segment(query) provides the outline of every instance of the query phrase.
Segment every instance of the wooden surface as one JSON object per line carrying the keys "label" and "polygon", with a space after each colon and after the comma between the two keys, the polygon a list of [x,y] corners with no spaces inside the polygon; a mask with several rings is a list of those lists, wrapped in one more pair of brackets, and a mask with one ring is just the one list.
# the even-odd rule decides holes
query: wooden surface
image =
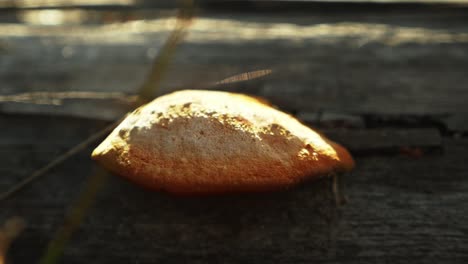
{"label": "wooden surface", "polygon": [[[278,105],[291,111],[327,111],[356,114],[413,115],[458,115],[467,113],[468,84],[468,42],[467,13],[456,10],[410,13],[339,12],[322,15],[318,11],[310,15],[298,14],[247,14],[241,13],[201,14],[193,23],[186,39],[180,47],[158,94],[182,88],[187,89],[250,70],[270,68],[276,72],[264,79],[227,87],[226,89],[261,95]],[[158,19],[125,22],[120,24],[79,26],[73,25],[55,27],[35,25],[0,24],[1,46],[0,80],[3,94],[37,91],[93,91],[134,93],[145,78],[151,61],[173,26],[174,19],[162,17]],[[49,106],[2,104],[0,109],[5,112],[54,113],[112,119],[126,111],[122,105],[112,102],[77,101],[71,100],[60,106]]]}
{"label": "wooden surface", "polygon": [[[261,68],[273,68],[277,71],[265,78],[219,88],[263,95],[349,148],[356,157],[357,167],[353,172],[339,177],[339,182],[348,203],[337,207],[332,190],[332,177],[305,184],[280,193],[199,198],[183,198],[147,192],[115,176],[109,177],[81,227],[74,235],[66,249],[61,263],[413,263],[468,263],[468,162],[468,145],[466,123],[468,92],[468,27],[466,14],[454,9],[449,11],[406,14],[362,12],[300,15],[224,13],[204,15],[196,20],[186,41],[182,44],[160,93],[204,82],[216,81],[239,72]],[[144,78],[151,60],[170,29],[160,20],[112,25],[65,26],[53,27],[0,24],[0,93],[5,94],[34,91],[115,91],[133,93]],[[125,111],[125,105],[111,101],[68,100],[59,106],[46,106],[0,103],[0,189],[4,190],[107,124],[109,120]],[[97,143],[73,157],[21,192],[0,204],[0,222],[16,214],[26,219],[29,227],[14,243],[9,256],[12,263],[35,263],[44,252],[46,246],[64,220],[95,166],[88,156]]]}

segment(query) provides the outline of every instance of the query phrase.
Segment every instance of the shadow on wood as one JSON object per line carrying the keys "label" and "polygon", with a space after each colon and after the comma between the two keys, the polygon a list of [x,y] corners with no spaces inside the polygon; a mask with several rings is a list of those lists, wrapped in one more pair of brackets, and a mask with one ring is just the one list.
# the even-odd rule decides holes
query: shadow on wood
{"label": "shadow on wood", "polygon": [[[176,197],[169,195],[143,191],[138,187],[128,184],[123,180],[125,185],[117,186],[111,184],[107,193],[120,193],[126,195],[101,197],[97,211],[91,217],[92,226],[106,227],[118,225],[117,232],[107,237],[113,241],[121,241],[127,245],[120,245],[124,251],[122,257],[129,255],[127,250],[136,250],[140,260],[172,262],[177,263],[187,260],[198,260],[204,263],[221,259],[229,262],[250,261],[256,258],[263,261],[281,262],[285,256],[289,257],[296,255],[300,258],[328,256],[333,247],[332,235],[333,227],[337,220],[337,210],[332,190],[332,179],[326,178],[321,180],[304,184],[282,192],[270,193],[199,197]],[[113,250],[112,255],[118,254],[107,243],[99,246],[101,251]],[[84,244],[78,247],[82,250],[88,250]],[[126,190],[115,190],[115,186]],[[102,258],[109,260],[108,254]],[[117,222],[115,216],[121,217]]]}

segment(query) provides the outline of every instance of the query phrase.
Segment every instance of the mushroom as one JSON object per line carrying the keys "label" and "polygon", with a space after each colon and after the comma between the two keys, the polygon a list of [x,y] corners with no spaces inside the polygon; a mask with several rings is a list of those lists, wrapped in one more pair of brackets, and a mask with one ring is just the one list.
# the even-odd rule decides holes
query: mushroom
{"label": "mushroom", "polygon": [[191,90],[183,90],[159,97],[129,114],[101,144],[92,152],[92,157],[109,170],[149,189],[160,190],[176,194],[195,195],[269,191],[283,189],[306,180],[312,180],[338,172],[350,171],[354,166],[354,161],[349,152],[343,147],[304,125],[293,117],[272,107],[265,100],[241,94],[217,91]]}

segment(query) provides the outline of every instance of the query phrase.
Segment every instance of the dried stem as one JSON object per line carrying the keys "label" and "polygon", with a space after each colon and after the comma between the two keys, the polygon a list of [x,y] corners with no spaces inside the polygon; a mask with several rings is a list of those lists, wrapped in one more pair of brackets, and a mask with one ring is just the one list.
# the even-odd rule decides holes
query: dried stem
{"label": "dried stem", "polygon": [[151,100],[155,95],[163,78],[162,78],[166,72],[171,61],[175,54],[176,49],[179,43],[182,41],[186,34],[186,30],[190,25],[192,21],[193,11],[192,5],[193,5],[192,1],[184,1],[184,7],[180,9],[175,28],[170,35],[159,52],[158,55],[153,62],[150,72],[146,80],[139,90],[139,97],[141,101],[140,103],[143,104]]}
{"label": "dried stem", "polygon": [[67,92],[32,92],[9,95],[0,95],[0,103],[9,102],[28,103],[39,104],[58,105],[62,104],[62,101],[68,99],[95,99],[104,100],[108,99],[122,101],[122,102],[131,103],[136,101],[136,96],[128,95],[123,93],[117,92],[92,92],[71,91]]}
{"label": "dried stem", "polygon": [[120,123],[120,119],[118,122],[115,122],[103,129],[92,135],[74,147],[69,150],[65,153],[56,158],[49,163],[43,167],[35,171],[29,176],[21,181],[17,184],[5,192],[0,195],[0,202],[8,198],[12,195],[17,192],[30,183],[37,179],[51,169],[60,164],[73,155],[84,149],[90,144],[109,133],[111,131]]}
{"label": "dried stem", "polygon": [[67,243],[70,239],[73,233],[77,230],[84,219],[88,210],[91,208],[99,191],[104,185],[107,178],[108,174],[102,167],[98,167],[94,174],[90,176],[83,190],[79,195],[77,202],[65,219],[65,223],[59,229],[52,240],[49,242],[48,247],[44,255],[41,259],[39,263],[44,264],[57,262]]}
{"label": "dried stem", "polygon": [[[105,177],[108,174],[102,169],[90,177],[88,184],[80,194],[78,201],[71,213],[67,218],[65,223],[58,231],[54,238],[49,244],[48,248],[40,262],[42,264],[56,263],[72,234],[80,225],[94,201],[99,189],[103,185]],[[150,73],[144,84],[139,91],[139,104],[143,104],[151,100],[155,93],[169,64],[171,59],[175,53],[175,48],[185,35],[185,30],[189,24],[192,13],[192,1],[186,1],[186,6],[181,9],[175,30],[171,34],[165,43],[159,54],[155,59]]]}
{"label": "dried stem", "polygon": [[335,205],[338,207],[343,205],[347,203],[347,200],[342,191],[340,187],[341,186],[339,182],[339,178],[338,174],[334,172],[331,176],[332,178],[332,190],[334,197],[335,201]]}
{"label": "dried stem", "polygon": [[227,84],[245,81],[254,79],[259,78],[272,73],[272,69],[261,69],[263,70],[259,70],[242,73],[237,75],[226,78],[220,81],[214,83],[214,85],[218,85]]}
{"label": "dried stem", "polygon": [[[190,1],[185,1],[185,5],[181,10],[178,17],[176,27],[166,41],[158,56],[155,59],[152,68],[148,77],[142,86],[139,93],[138,106],[150,100],[158,87],[164,73],[169,64],[170,60],[174,54],[177,46],[185,35],[185,32],[191,21],[193,3]],[[116,122],[92,135],[88,138],[62,155],[55,159],[45,166],[35,171],[28,177],[4,193],[0,194],[0,201],[4,200],[44,174],[52,168],[60,164],[73,155],[85,148],[90,144],[108,133],[119,124],[121,120]],[[40,100],[51,99],[52,93],[32,93],[16,95],[17,96],[16,100]],[[59,100],[73,97],[74,98],[79,97],[83,98],[97,95],[97,93],[91,94],[63,92],[65,93],[55,93],[55,97],[51,100]],[[5,99],[14,99],[16,98],[2,98]],[[2,99],[0,96],[0,103]]]}

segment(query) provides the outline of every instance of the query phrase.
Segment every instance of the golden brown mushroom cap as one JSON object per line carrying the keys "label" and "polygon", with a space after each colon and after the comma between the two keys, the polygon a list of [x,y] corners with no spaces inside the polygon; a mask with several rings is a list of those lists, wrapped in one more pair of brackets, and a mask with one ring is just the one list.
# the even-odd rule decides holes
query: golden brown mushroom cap
{"label": "golden brown mushroom cap", "polygon": [[308,179],[314,179],[334,172],[347,171],[353,168],[354,162],[348,151],[341,146],[327,139],[289,115],[271,107],[264,102],[246,95],[216,91],[184,90],[162,96],[139,108],[129,115],[124,120],[92,153],[92,157],[108,169],[147,188],[181,194],[214,194],[219,193],[269,191],[284,188]]}

